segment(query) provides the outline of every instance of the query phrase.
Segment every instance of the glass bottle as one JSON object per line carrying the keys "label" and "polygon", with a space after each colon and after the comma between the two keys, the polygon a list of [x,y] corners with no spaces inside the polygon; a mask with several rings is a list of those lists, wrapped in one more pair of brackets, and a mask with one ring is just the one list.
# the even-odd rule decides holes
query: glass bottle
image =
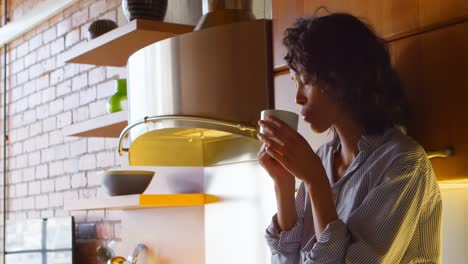
{"label": "glass bottle", "polygon": [[123,102],[127,100],[127,80],[125,79],[117,79],[116,82],[115,87],[115,91],[114,95],[112,95],[107,103],[107,112],[110,113],[118,112],[123,110],[124,109],[123,104]]}

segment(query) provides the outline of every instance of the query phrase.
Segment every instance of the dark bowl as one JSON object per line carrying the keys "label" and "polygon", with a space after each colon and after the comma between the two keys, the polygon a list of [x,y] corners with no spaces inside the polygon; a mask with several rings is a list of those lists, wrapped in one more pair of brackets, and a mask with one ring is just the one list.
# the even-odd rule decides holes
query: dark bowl
{"label": "dark bowl", "polygon": [[114,21],[106,19],[100,19],[102,20],[97,20],[90,24],[87,34],[88,41],[104,34],[118,27],[118,25]]}
{"label": "dark bowl", "polygon": [[121,170],[117,171],[107,171],[102,174],[101,184],[105,192],[111,196],[125,195],[136,194],[142,194],[146,189],[150,183],[154,175],[155,171],[142,171],[136,170],[132,171]]}
{"label": "dark bowl", "polygon": [[168,0],[122,0],[122,7],[125,17],[130,21],[136,18],[141,18],[154,20],[158,20],[163,21],[166,14],[168,4]]}

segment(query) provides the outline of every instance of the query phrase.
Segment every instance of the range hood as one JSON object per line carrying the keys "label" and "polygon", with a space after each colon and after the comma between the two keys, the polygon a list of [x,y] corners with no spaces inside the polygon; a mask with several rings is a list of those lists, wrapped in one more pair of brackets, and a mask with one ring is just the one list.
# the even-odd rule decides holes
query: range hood
{"label": "range hood", "polygon": [[[255,20],[250,10],[251,1],[204,1],[204,14],[194,32],[181,35],[152,44],[134,53],[128,60],[128,88],[129,124],[121,133],[119,143],[119,154],[129,152],[129,165],[134,166],[213,166],[255,160],[262,143],[255,138],[259,128],[257,124],[261,110],[273,108],[271,44],[271,21],[264,19]],[[223,14],[232,14],[224,21],[216,12]]]}

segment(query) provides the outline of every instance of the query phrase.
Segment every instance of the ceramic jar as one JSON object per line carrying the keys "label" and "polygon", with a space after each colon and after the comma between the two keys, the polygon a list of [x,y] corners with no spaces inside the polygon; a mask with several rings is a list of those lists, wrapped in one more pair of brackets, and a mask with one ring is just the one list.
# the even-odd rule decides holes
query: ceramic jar
{"label": "ceramic jar", "polygon": [[122,6],[124,14],[127,18],[129,22],[130,21],[136,18],[156,20],[164,20],[167,9],[168,4],[168,0],[122,0]]}
{"label": "ceramic jar", "polygon": [[97,20],[90,24],[89,29],[88,27],[87,37],[88,41],[106,33],[118,27],[116,23],[114,21],[106,19],[100,19],[102,20]]}

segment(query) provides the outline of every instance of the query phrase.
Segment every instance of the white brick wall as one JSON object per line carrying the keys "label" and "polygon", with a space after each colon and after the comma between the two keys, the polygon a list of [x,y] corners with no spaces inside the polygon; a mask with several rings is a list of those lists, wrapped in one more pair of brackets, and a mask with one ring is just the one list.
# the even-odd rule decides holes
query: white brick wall
{"label": "white brick wall", "polygon": [[55,183],[54,179],[46,179],[48,180],[44,180],[40,181],[41,187],[41,193],[51,193],[55,191]]}
{"label": "white brick wall", "polygon": [[[106,215],[104,211],[74,212],[63,211],[63,200],[90,198],[104,195],[101,190],[99,172],[127,165],[127,156],[121,157],[116,153],[117,139],[64,137],[62,129],[70,125],[106,114],[106,101],[114,93],[115,79],[127,77],[126,69],[121,67],[98,67],[91,65],[65,64],[64,59],[67,52],[86,40],[88,26],[95,20],[105,18],[114,20],[120,25],[127,23],[120,8],[121,0],[77,0],[74,4],[9,44],[8,51],[9,82],[8,93],[8,126],[9,130],[7,187],[8,191],[8,219],[17,219],[74,215],[78,223],[104,221],[98,239],[115,239],[120,237],[120,213],[110,213]],[[13,20],[19,18],[41,0],[27,0],[23,1],[13,1],[11,13]],[[102,234],[110,235],[115,237],[106,237]],[[87,263],[78,259],[78,263]]]}
{"label": "white brick wall", "polygon": [[82,172],[83,173],[77,173],[71,176],[71,188],[75,189],[76,188],[85,187],[87,183],[87,181],[86,174]]}
{"label": "white brick wall", "polygon": [[101,151],[105,149],[105,139],[103,138],[89,138],[88,141],[88,147],[87,152],[89,153],[99,151]]}

